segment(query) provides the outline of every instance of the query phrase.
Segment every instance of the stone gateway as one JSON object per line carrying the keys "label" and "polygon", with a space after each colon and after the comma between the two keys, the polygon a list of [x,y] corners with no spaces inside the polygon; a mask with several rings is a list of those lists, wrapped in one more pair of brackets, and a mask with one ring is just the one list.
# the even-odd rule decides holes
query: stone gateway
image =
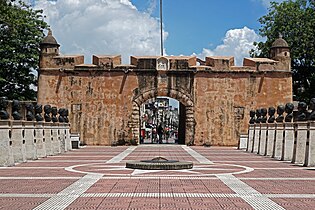
{"label": "stone gateway", "polygon": [[276,106],[292,101],[292,81],[290,67],[290,51],[287,43],[281,37],[275,40],[270,51],[271,58],[244,58],[243,66],[234,66],[234,57],[208,57],[203,61],[193,56],[131,56],[129,64],[122,64],[120,55],[93,55],[92,64],[84,64],[84,55],[60,55],[59,50],[60,46],[50,31],[41,44],[41,54],[39,76],[38,103],[67,108],[69,112],[69,118],[72,133],[80,133],[81,137],[85,144],[92,145],[110,145],[114,142],[122,139],[139,141],[140,135],[140,106],[149,99],[161,96],[172,97],[180,102],[180,131],[179,142],[183,144],[193,143],[200,146],[209,141],[212,145],[237,145],[240,134],[247,132],[250,110],[263,107]]}

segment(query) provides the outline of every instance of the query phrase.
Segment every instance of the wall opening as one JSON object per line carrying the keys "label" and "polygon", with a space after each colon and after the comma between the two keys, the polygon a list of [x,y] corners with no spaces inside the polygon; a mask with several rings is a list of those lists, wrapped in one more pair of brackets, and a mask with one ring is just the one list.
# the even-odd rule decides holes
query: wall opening
{"label": "wall opening", "polygon": [[185,144],[185,106],[175,99],[167,97],[157,97],[149,99],[143,103],[140,107],[140,144]]}

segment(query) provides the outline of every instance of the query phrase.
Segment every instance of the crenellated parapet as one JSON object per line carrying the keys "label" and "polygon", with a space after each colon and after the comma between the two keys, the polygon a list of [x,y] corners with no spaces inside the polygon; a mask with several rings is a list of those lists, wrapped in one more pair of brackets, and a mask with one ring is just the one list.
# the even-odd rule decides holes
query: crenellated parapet
{"label": "crenellated parapet", "polygon": [[235,66],[234,60],[234,56],[207,56],[204,61],[194,56],[130,56],[130,64],[121,64],[121,55],[92,55],[92,64],[84,64],[84,55],[62,55],[58,52],[60,46],[52,35],[50,30],[48,34],[41,44],[41,49],[40,70],[96,70],[119,71],[126,71],[126,69],[136,71],[151,70],[188,71],[192,71],[196,72],[200,71],[205,72],[235,72],[233,73],[242,72],[269,71],[290,71],[290,64],[291,60],[289,47],[285,40],[281,37],[275,40],[270,51],[270,58],[244,58],[243,62],[243,66]]}

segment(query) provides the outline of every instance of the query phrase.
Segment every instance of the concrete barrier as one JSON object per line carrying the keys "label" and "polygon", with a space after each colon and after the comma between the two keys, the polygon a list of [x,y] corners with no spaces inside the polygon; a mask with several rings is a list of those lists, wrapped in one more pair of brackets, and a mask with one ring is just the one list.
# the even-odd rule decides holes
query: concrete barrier
{"label": "concrete barrier", "polygon": [[44,135],[43,122],[37,122],[35,125],[35,132],[36,148],[38,158],[42,158],[47,156],[46,151],[46,147],[44,139]]}
{"label": "concrete barrier", "polygon": [[295,139],[294,138],[295,132],[294,128],[294,124],[290,122],[286,122],[285,124],[284,122],[284,139],[282,151],[283,151],[282,154],[281,160],[290,161],[292,161],[293,157],[294,143]]}
{"label": "concrete barrier", "polygon": [[253,143],[255,135],[255,124],[249,124],[248,134],[248,138],[247,149],[246,149],[248,152],[252,152],[253,150]]}
{"label": "concrete barrier", "polygon": [[26,159],[29,160],[34,160],[38,158],[37,155],[36,145],[34,136],[35,134],[35,122],[31,121],[23,121],[23,125],[25,134],[25,141],[26,155]]}
{"label": "concrete barrier", "polygon": [[267,127],[268,129],[267,125],[268,126],[266,123],[262,123],[261,126],[260,140],[259,149],[258,153],[261,155],[265,155],[266,151],[267,134]]}
{"label": "concrete barrier", "polygon": [[284,131],[284,127],[283,123],[277,123],[276,125],[275,136],[274,151],[272,157],[276,159],[281,160],[282,154],[283,143]]}
{"label": "concrete barrier", "polygon": [[14,161],[15,163],[22,162],[26,162],[26,154],[25,141],[23,135],[24,129],[22,125],[22,121],[18,120],[16,121],[11,121],[11,133],[12,149]]}
{"label": "concrete barrier", "polygon": [[253,148],[252,152],[254,153],[258,153],[259,149],[260,138],[261,126],[260,124],[255,124],[255,132],[253,144]]}
{"label": "concrete barrier", "polygon": [[295,147],[296,147],[295,150],[294,158],[293,158],[292,162],[296,164],[303,164],[305,163],[306,145],[307,140],[308,124],[307,122],[298,122],[297,125],[297,135]]}
{"label": "concrete barrier", "polygon": [[12,142],[10,139],[10,131],[11,133],[10,125],[10,121],[4,121],[0,120],[0,166],[12,166],[14,165],[14,161],[12,149]]}

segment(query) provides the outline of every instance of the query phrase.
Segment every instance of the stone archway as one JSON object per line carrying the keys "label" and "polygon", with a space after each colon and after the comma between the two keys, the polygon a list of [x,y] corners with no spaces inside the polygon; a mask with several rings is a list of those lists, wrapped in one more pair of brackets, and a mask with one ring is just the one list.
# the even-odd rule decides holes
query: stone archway
{"label": "stone archway", "polygon": [[131,123],[130,125],[132,132],[133,139],[139,142],[140,138],[140,106],[148,100],[153,98],[160,97],[169,97],[177,100],[184,105],[185,109],[185,144],[192,144],[194,141],[195,124],[194,113],[194,104],[192,99],[186,94],[179,90],[169,89],[159,89],[158,91],[155,89],[150,90],[134,96],[132,106],[133,106],[132,110]]}

